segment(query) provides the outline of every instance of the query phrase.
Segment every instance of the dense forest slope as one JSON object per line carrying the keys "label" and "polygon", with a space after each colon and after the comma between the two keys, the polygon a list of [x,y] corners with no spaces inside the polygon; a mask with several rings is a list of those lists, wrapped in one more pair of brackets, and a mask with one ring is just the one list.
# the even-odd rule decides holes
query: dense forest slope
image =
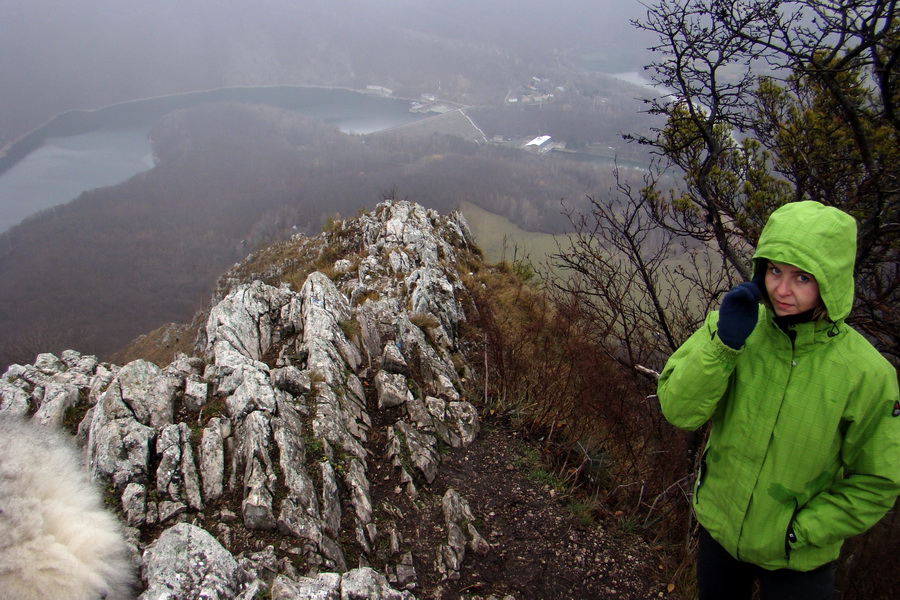
{"label": "dense forest slope", "polygon": [[560,198],[576,202],[586,194],[603,192],[612,185],[611,169],[470,142],[412,127],[364,137],[349,136],[287,110],[236,104],[213,104],[171,113],[160,120],[151,132],[157,166],[120,185],[87,192],[74,201],[35,216],[0,237],[0,340],[0,363],[32,359],[37,351],[59,351],[72,345],[105,356],[138,335],[169,321],[186,322],[208,296],[220,272],[255,248],[297,232],[316,234],[328,219],[351,216],[385,196],[416,197],[426,206],[443,211],[455,210],[463,199],[505,216],[526,230],[559,232],[567,225],[560,212]]}

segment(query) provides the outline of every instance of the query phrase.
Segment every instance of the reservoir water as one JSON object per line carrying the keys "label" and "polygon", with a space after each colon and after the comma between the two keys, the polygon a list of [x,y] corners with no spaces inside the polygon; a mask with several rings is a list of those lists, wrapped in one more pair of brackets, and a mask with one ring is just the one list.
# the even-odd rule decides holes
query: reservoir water
{"label": "reservoir water", "polygon": [[0,232],[5,231],[30,215],[45,209],[68,202],[87,190],[115,184],[126,180],[135,174],[153,167],[151,151],[147,136],[149,127],[114,130],[106,130],[64,137],[48,138],[41,147],[29,154],[0,176]]}
{"label": "reservoir water", "polygon": [[258,88],[233,88],[175,95],[124,103],[93,111],[70,111],[59,116],[16,142],[0,160],[0,234],[34,213],[71,201],[87,190],[114,185],[154,166],[148,134],[154,121],[168,112],[210,102],[235,101],[269,105],[294,110],[323,121],[348,134],[364,134],[379,131],[420,119],[427,115],[409,112],[410,101],[342,89],[282,86]]}

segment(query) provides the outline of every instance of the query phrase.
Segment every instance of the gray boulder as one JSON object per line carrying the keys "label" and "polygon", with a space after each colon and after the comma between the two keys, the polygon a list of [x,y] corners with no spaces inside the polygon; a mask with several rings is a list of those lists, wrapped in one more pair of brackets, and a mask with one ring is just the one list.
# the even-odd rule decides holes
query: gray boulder
{"label": "gray boulder", "polygon": [[235,559],[212,535],[197,526],[181,523],[166,529],[143,553],[143,578],[146,584],[146,589],[137,600],[169,600],[174,599],[230,600],[236,598],[247,584],[248,576],[239,566]]}

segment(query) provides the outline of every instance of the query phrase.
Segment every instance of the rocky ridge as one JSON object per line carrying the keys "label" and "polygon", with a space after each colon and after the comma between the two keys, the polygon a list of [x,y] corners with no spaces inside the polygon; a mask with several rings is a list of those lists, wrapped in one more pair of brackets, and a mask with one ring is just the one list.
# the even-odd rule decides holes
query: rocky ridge
{"label": "rocky ridge", "polygon": [[[466,380],[471,376],[462,351],[461,331],[473,307],[458,270],[477,249],[467,225],[458,212],[445,217],[410,202],[386,201],[374,210],[313,239],[295,238],[296,244],[320,255],[339,239],[345,251],[327,270],[310,272],[296,292],[284,280],[285,263],[269,267],[269,273],[245,273],[252,257],[222,277],[191,356],[179,354],[164,368],[143,359],[116,366],[73,351],[38,356],[33,365],[11,365],[0,381],[0,412],[75,432],[92,479],[105,487],[107,503],[123,520],[140,573],[140,600],[172,598],[239,599],[478,597],[451,583],[459,580],[465,565],[497,554],[497,540],[486,532],[495,514],[478,514],[465,496],[445,482],[436,486],[445,458],[463,453],[478,439],[481,423],[477,408],[466,399]],[[410,525],[426,516],[436,489],[442,518],[435,546],[426,552]],[[611,597],[649,597],[653,582],[631,583],[618,590],[607,588]]]}

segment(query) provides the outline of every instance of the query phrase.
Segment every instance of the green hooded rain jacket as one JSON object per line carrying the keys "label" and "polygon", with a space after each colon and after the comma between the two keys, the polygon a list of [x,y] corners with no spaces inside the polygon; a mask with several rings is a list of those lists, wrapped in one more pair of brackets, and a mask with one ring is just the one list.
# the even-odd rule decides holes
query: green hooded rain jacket
{"label": "green hooded rain jacket", "polygon": [[784,331],[773,322],[773,311],[761,304],[757,325],[741,350],[730,349],[716,336],[718,312],[709,314],[704,325],[671,356],[662,373],[657,390],[664,416],[675,426],[693,431],[711,419],[711,430],[694,489],[693,506],[699,522],[734,558],[770,569],[811,570],[837,558],[843,541],[870,528],[891,508],[900,488],[900,409],[896,369],[860,334],[844,323],[853,303],[856,224],[851,216],[813,201],[786,204],[772,214],[761,236],[754,258],[757,273],[766,266],[766,259],[796,266],[815,276],[830,320],[802,323]]}

